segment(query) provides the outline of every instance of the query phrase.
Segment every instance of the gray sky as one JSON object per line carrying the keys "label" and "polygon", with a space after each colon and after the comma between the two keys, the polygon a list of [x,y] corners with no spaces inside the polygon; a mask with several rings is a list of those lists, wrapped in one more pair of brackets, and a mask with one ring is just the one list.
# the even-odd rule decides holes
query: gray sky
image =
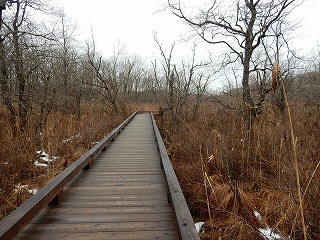
{"label": "gray sky", "polygon": [[179,23],[178,19],[169,12],[158,11],[163,8],[163,4],[167,1],[153,0],[94,0],[90,1],[78,0],[56,0],[57,4],[63,7],[67,16],[72,19],[77,21],[80,28],[78,31],[84,33],[82,37],[90,36],[91,32],[90,28],[92,27],[95,40],[100,50],[106,55],[113,50],[118,41],[125,44],[127,51],[131,54],[138,54],[147,57],[152,57],[152,52],[157,48],[153,39],[153,32],[157,32],[158,37],[160,42],[170,45],[180,39],[180,35],[188,30],[187,26]]}
{"label": "gray sky", "polygon": [[[178,43],[176,49],[176,54],[182,55],[186,55],[191,47],[191,43],[180,43],[182,38],[190,29],[169,11],[160,11],[168,0],[94,0],[90,1],[84,0],[55,0],[58,6],[63,7],[66,14],[70,19],[77,21],[81,35],[78,37],[83,40],[91,36],[91,27],[93,30],[94,38],[97,44],[98,49],[106,56],[111,55],[115,45],[119,41],[125,45],[128,53],[140,55],[144,58],[153,58],[155,53],[157,53],[157,48],[153,38],[153,32],[157,32],[159,42],[163,43],[165,48],[169,49],[173,42]],[[305,0],[303,5],[296,9],[292,14],[292,19],[295,20],[301,19],[301,28],[296,30],[294,44],[297,49],[304,49],[304,52],[308,52],[315,47],[320,38],[319,20],[320,0]]]}

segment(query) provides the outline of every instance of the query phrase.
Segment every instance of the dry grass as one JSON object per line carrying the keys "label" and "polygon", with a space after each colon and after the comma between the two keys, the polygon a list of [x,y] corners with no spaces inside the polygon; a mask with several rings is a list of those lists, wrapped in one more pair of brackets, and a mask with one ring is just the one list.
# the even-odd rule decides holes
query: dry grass
{"label": "dry grass", "polygon": [[[191,118],[181,122],[178,129],[172,129],[164,128],[163,132],[174,167],[195,220],[206,221],[206,232],[201,234],[203,239],[261,239],[258,228],[269,226],[284,237],[294,239],[303,239],[303,225],[299,214],[299,201],[297,197],[297,186],[290,135],[285,118],[273,111],[271,107],[266,106],[263,114],[259,116],[250,137],[246,134],[244,122],[238,112],[229,112],[210,105],[202,107],[201,114],[197,120]],[[297,103],[291,106],[291,114],[295,135],[297,139],[296,151],[300,178],[301,191],[303,195],[303,208],[308,239],[320,239],[319,219],[320,213],[320,193],[319,189],[320,179],[319,161],[320,157],[320,138],[319,111],[312,106],[307,106]],[[262,217],[262,221],[258,222],[252,211],[258,211]],[[207,201],[205,185],[209,186],[210,202]],[[208,203],[212,219],[212,224],[209,220]]]}
{"label": "dry grass", "polygon": [[[31,116],[28,129],[23,135],[14,138],[11,133],[7,114],[4,109],[0,109],[1,112],[0,117],[0,189],[0,220],[6,216],[31,196],[33,195],[26,190],[31,189],[39,189],[57,174],[68,166],[107,134],[124,119],[126,114],[122,115],[116,115],[111,112],[109,113],[102,111],[103,107],[99,103],[93,102],[82,102],[81,116],[80,120],[73,115],[57,111],[50,114],[44,127],[43,136],[43,148],[42,150],[37,142],[38,137],[34,130],[37,124],[36,119]],[[51,156],[58,156],[59,158],[56,162],[48,167],[38,167],[34,165],[36,158],[36,151],[44,150]],[[24,188],[18,188],[19,185],[29,185]],[[70,139],[67,141],[63,140]]]}

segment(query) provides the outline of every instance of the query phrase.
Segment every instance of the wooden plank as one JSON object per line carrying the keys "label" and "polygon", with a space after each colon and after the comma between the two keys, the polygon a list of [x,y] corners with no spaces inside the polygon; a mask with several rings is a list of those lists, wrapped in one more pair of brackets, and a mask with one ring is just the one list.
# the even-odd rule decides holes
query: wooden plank
{"label": "wooden plank", "polygon": [[170,213],[142,213],[136,214],[134,213],[130,214],[126,213],[104,214],[90,214],[86,213],[86,214],[82,213],[76,214],[66,214],[60,211],[59,214],[45,214],[40,218],[36,218],[31,222],[35,224],[42,223],[58,224],[75,223],[111,223],[111,222],[115,223],[128,222],[155,222],[160,221],[173,220],[172,216],[172,212]]}
{"label": "wooden plank", "polygon": [[[101,180],[99,181],[82,181],[78,183],[74,186],[84,186],[82,187],[90,186],[94,183],[96,187],[109,186],[140,186],[151,185],[155,185],[157,186],[162,185],[166,186],[167,185],[160,180],[158,179],[157,179],[135,178],[134,180],[130,179],[107,179],[99,178],[96,180]],[[101,182],[104,181],[106,182]]]}
{"label": "wooden plank", "polygon": [[136,213],[136,214],[143,213],[172,213],[172,206],[167,203],[165,204],[159,205],[161,204],[149,206],[144,205],[142,206],[111,206],[100,208],[102,207],[95,207],[94,205],[90,205],[86,207],[80,206],[76,206],[71,204],[69,205],[64,205],[63,208],[59,209],[55,208],[51,208],[43,210],[35,219],[39,217],[40,219],[42,215],[51,214],[59,214],[60,211],[67,214],[70,213],[70,214],[76,212],[89,212],[93,213],[98,212],[102,214],[112,214],[123,213],[127,214]]}
{"label": "wooden plank", "polygon": [[148,186],[163,187],[167,187],[165,184],[154,180],[153,182],[149,181],[129,181],[123,182],[125,181],[119,181],[111,180],[109,181],[104,183],[100,182],[83,182],[80,184],[78,184],[74,187],[89,187],[93,184],[95,184],[95,188],[99,189],[103,187],[119,187],[117,186],[124,187],[141,187]]}
{"label": "wooden plank", "polygon": [[[91,207],[98,208],[117,207],[134,207],[153,206],[167,206],[167,200],[155,200],[153,201],[109,201],[89,202],[78,202],[74,203],[66,202],[62,204],[63,207],[78,208],[87,208]],[[174,217],[170,218],[173,219],[173,218]]]}
{"label": "wooden plank", "polygon": [[69,189],[69,191],[76,191],[78,192],[85,191],[89,194],[93,193],[91,192],[101,191],[105,192],[124,191],[132,192],[137,191],[142,191],[146,190],[146,192],[151,191],[158,192],[165,191],[167,190],[167,186],[164,184],[155,184],[151,185],[147,185],[131,186],[125,186],[121,185],[117,186],[77,186],[74,187]]}
{"label": "wooden plank", "polygon": [[73,224],[69,223],[59,224],[30,224],[26,230],[24,234],[45,234],[54,232],[59,233],[71,233],[76,232],[80,233],[101,232],[119,232],[142,231],[155,231],[153,230],[159,231],[174,230],[174,222],[172,221],[143,222],[137,222],[133,222],[113,223],[81,223]]}
{"label": "wooden plank", "polygon": [[100,201],[117,200],[123,200],[127,199],[134,200],[141,200],[160,199],[165,199],[164,195],[156,194],[150,193],[152,194],[142,194],[144,195],[138,194],[134,194],[124,193],[120,194],[114,193],[104,194],[99,193],[95,194],[69,194],[65,195],[65,203],[68,201],[88,201],[93,200],[97,202],[98,198],[102,200]]}
{"label": "wooden plank", "polygon": [[[121,189],[115,189],[112,193],[112,195],[118,195],[137,194],[148,195],[167,194],[168,190],[164,188],[161,189],[156,192],[153,189],[151,190],[146,189],[142,190],[137,189],[129,190],[125,189],[119,190]],[[81,196],[82,195],[86,195],[90,196],[90,194],[94,195],[98,195],[102,192],[98,190],[93,191],[90,193],[87,192],[89,191],[82,191],[78,190],[76,191],[69,191]]]}
{"label": "wooden plank", "polygon": [[44,239],[48,240],[67,239],[71,239],[81,240],[79,239],[94,240],[108,239],[117,240],[154,240],[175,240],[179,237],[175,230],[167,230],[163,231],[141,231],[119,232],[97,232],[91,233],[64,233],[66,234],[56,233],[46,234],[45,237],[41,234],[35,235],[37,234],[31,235],[21,235],[15,240],[36,239]]}
{"label": "wooden plank", "polygon": [[93,179],[84,177],[87,175],[83,175],[83,178],[79,178],[77,181],[77,184],[82,184],[96,182],[94,183],[104,184],[100,182],[102,181],[106,181],[107,182],[111,181],[132,182],[141,182],[139,181],[148,182],[162,182],[164,181],[163,176],[162,174],[142,174],[144,173],[136,174],[115,174],[105,173],[101,173],[99,174],[95,174],[95,178]]}

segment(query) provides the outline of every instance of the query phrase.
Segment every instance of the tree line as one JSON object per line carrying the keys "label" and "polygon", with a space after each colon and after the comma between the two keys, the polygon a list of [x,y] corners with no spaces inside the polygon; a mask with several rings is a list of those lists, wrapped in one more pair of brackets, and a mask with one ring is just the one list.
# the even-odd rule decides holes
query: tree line
{"label": "tree line", "polygon": [[[175,45],[167,49],[160,42],[155,34],[154,39],[158,54],[155,60],[148,64],[138,56],[130,56],[121,43],[116,44],[110,58],[105,58],[96,47],[93,37],[84,44],[80,44],[76,39],[77,25],[66,16],[63,11],[54,9],[43,0],[0,0],[0,72],[1,102],[8,112],[12,135],[22,135],[28,128],[30,117],[37,122],[35,130],[39,136],[48,116],[53,111],[70,112],[80,119],[81,115],[81,102],[85,99],[103,102],[106,111],[110,109],[116,113],[125,112],[129,102],[153,102],[160,105],[162,113],[168,116],[173,126],[189,111],[196,118],[202,102],[207,101],[219,103],[225,107],[241,111],[249,127],[253,124],[255,118],[261,112],[268,93],[272,91],[270,81],[273,64],[279,65],[287,85],[300,83],[300,92],[305,92],[311,89],[303,86],[306,82],[296,77],[299,72],[297,65],[298,59],[295,52],[290,50],[286,33],[291,26],[287,20],[288,15],[298,5],[298,0],[276,0],[262,1],[245,0],[222,4],[214,0],[212,5],[192,11],[180,1],[168,1],[168,8],[193,29],[198,37],[209,44],[221,44],[226,47],[222,57],[218,62],[210,58],[200,60],[196,57],[197,45],[190,48],[191,61],[182,60],[178,63],[173,60]],[[226,68],[240,69],[240,85],[233,84],[222,94],[213,94],[210,87],[214,79]],[[240,107],[237,101],[229,103],[223,97],[226,92],[229,97],[239,87],[243,98]],[[274,98],[280,109],[283,102],[281,88],[274,91]],[[320,69],[316,54],[313,60],[315,73]],[[316,85],[310,76],[310,85]],[[38,21],[39,17],[47,20]]]}

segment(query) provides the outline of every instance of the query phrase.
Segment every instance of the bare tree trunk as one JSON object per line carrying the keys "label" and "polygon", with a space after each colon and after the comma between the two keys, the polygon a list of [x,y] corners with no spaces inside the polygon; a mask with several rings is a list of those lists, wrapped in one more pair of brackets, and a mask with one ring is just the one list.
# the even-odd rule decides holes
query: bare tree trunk
{"label": "bare tree trunk", "polygon": [[26,92],[26,80],[24,72],[24,66],[23,62],[21,49],[19,44],[18,27],[14,22],[14,24],[13,33],[12,33],[14,48],[14,64],[18,85],[18,90],[19,112],[19,128],[22,133],[25,129],[27,125],[28,117],[28,108],[29,104]]}
{"label": "bare tree trunk", "polygon": [[254,122],[256,115],[255,105],[253,100],[251,94],[249,83],[250,71],[250,61],[254,50],[253,45],[253,29],[256,19],[256,8],[251,4],[246,3],[247,7],[249,8],[251,12],[251,16],[249,22],[246,32],[245,41],[245,46],[243,62],[243,75],[242,79],[243,95],[243,104],[244,118],[246,122],[248,130],[250,128],[251,128]]}
{"label": "bare tree trunk", "polygon": [[251,54],[246,52],[249,51],[246,49],[245,53],[244,62],[243,75],[242,79],[243,95],[243,108],[244,118],[246,122],[247,126],[247,128],[251,128],[254,122],[256,115],[255,106],[252,98],[249,84],[249,80],[250,66],[249,67],[250,62]]}
{"label": "bare tree trunk", "polygon": [[10,95],[10,90],[9,85],[8,74],[5,49],[4,40],[2,36],[2,12],[5,8],[5,2],[7,1],[4,1],[0,2],[0,84],[1,96],[6,107],[9,111],[10,116],[9,121],[13,136],[16,136],[17,131],[16,124],[16,113],[14,107],[13,101]]}
{"label": "bare tree trunk", "polygon": [[19,36],[19,28],[25,20],[25,16],[27,5],[27,3],[24,3],[19,0],[16,3],[16,10],[12,24],[12,33],[11,31],[12,36],[13,48],[14,53],[13,62],[17,80],[18,92],[18,103],[19,129],[22,133],[26,128],[28,120],[28,110],[29,104],[28,99],[26,93],[26,79],[24,71],[24,66],[22,52],[19,40],[21,36]]}
{"label": "bare tree trunk", "polygon": [[13,101],[10,95],[10,91],[8,79],[8,73],[6,61],[5,52],[5,48],[3,40],[1,38],[0,43],[0,67],[1,67],[0,71],[1,73],[0,78],[1,96],[6,107],[9,111],[10,117],[9,122],[10,120],[10,125],[12,132],[13,136],[15,136],[17,132],[16,119],[16,113],[14,107]]}

